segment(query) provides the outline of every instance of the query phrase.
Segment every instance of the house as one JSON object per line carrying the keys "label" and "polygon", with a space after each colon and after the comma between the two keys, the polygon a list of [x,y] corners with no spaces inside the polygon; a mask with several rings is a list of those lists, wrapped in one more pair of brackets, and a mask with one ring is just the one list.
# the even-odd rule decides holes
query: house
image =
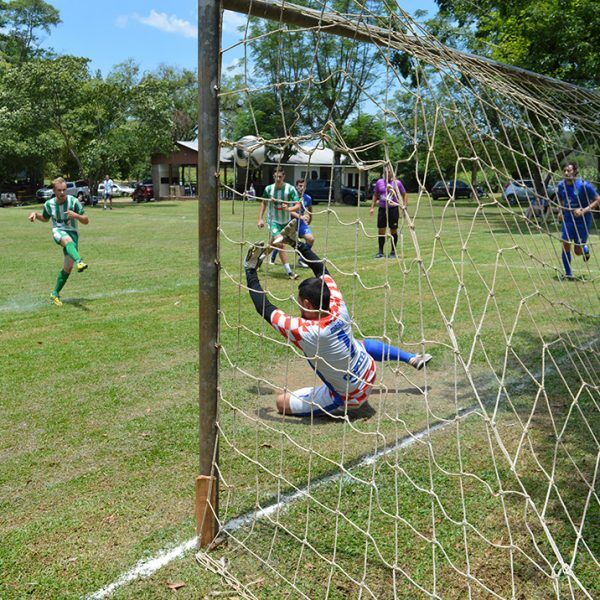
{"label": "house", "polygon": [[[192,196],[196,196],[198,152],[198,141],[176,141],[178,149],[168,154],[156,154],[152,156],[152,178],[156,199]],[[299,146],[285,164],[281,164],[286,173],[286,180],[292,184],[299,179],[331,179],[335,153],[321,144],[307,143]],[[272,169],[279,164],[277,155],[272,157],[273,162],[269,162],[249,173],[245,169],[235,165],[233,148],[221,148],[220,158],[221,180],[230,184],[238,193],[243,193],[250,180],[266,185],[272,181]],[[358,189],[360,180],[360,170],[354,165],[350,164],[343,155],[341,163],[342,185]],[[232,197],[230,190],[224,188],[222,197]],[[363,174],[363,185],[366,178]]]}

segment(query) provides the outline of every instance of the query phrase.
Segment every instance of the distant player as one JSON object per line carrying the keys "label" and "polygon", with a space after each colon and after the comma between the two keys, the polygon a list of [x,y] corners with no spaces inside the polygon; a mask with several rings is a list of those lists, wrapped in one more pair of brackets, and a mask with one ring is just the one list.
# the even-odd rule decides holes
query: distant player
{"label": "distant player", "polygon": [[315,276],[301,282],[298,289],[298,302],[300,306],[301,318],[288,315],[271,304],[261,286],[256,270],[269,250],[260,242],[249,250],[245,263],[246,278],[251,298],[258,313],[280,333],[303,352],[312,368],[323,382],[322,386],[305,388],[280,394],[276,398],[277,410],[283,414],[305,416],[313,413],[338,414],[358,408],[366,401],[375,382],[376,372],[375,361],[402,361],[420,370],[433,358],[428,354],[414,355],[376,340],[368,339],[359,342],[353,337],[352,322],[341,293],[323,263],[307,244],[298,245],[299,252],[312,269]]}
{"label": "distant player", "polygon": [[408,206],[408,195],[401,181],[395,177],[391,168],[387,167],[384,170],[383,177],[376,182],[370,208],[370,214],[373,215],[376,201],[378,204],[378,215],[377,219],[378,233],[378,242],[379,248],[375,258],[384,258],[384,252],[386,229],[389,228],[392,238],[392,247],[389,257],[393,259],[396,255],[398,236],[397,236],[399,217],[399,212],[400,206]]}
{"label": "distant player", "polygon": [[258,227],[262,229],[265,225],[263,218],[266,211],[266,222],[269,228],[270,244],[279,250],[284,269],[289,278],[293,280],[299,277],[291,270],[287,254],[284,249],[284,242],[280,240],[282,231],[292,218],[291,213],[300,209],[300,200],[295,188],[291,185],[285,182],[285,173],[282,167],[277,167],[274,171],[274,183],[265,188],[259,211],[258,222]]}
{"label": "distant player", "polygon": [[112,179],[106,173],[104,182],[103,203],[103,209],[106,210],[107,206],[107,199],[109,202],[109,209],[112,210],[113,202],[114,183]]}
{"label": "distant player", "polygon": [[[310,227],[312,220],[312,197],[305,192],[306,184],[304,179],[297,179],[295,187],[300,199],[300,207],[298,211],[291,211],[291,217],[298,219],[298,228],[297,226],[298,237],[301,238],[312,248],[314,241],[314,235]],[[274,265],[279,250],[273,250],[269,260],[269,264]],[[297,265],[308,269],[308,265],[300,258]]]}
{"label": "distant player", "polygon": [[81,258],[78,252],[78,222],[86,225],[90,222],[80,202],[75,197],[66,195],[67,184],[63,178],[59,177],[53,181],[54,198],[47,200],[44,204],[42,213],[34,211],[29,214],[28,218],[31,223],[37,220],[44,222],[52,219],[52,232],[55,243],[63,247],[64,260],[63,267],[58,276],[55,287],[51,294],[51,300],[56,306],[61,306],[60,293],[67,281],[74,265],[76,264],[78,273],[85,270],[89,267]]}
{"label": "distant player", "polygon": [[563,243],[562,258],[566,280],[574,280],[571,267],[571,246],[573,242],[575,255],[583,255],[583,260],[588,261],[590,257],[589,249],[587,242],[593,219],[592,211],[600,202],[600,197],[592,184],[577,177],[578,173],[578,168],[576,164],[571,162],[566,164],[563,170],[564,179],[560,181],[557,187],[557,195],[562,206],[563,216],[563,221],[561,238]]}

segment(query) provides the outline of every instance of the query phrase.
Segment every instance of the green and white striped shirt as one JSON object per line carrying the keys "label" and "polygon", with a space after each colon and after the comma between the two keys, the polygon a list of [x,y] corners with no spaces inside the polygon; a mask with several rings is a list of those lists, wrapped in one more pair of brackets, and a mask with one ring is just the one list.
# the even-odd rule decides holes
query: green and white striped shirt
{"label": "green and white striped shirt", "polygon": [[267,202],[267,213],[266,218],[268,223],[286,224],[291,220],[290,212],[285,209],[300,201],[298,194],[294,186],[284,182],[282,187],[278,189],[275,183],[267,186],[264,191],[263,197]]}
{"label": "green and white striped shirt", "polygon": [[58,204],[56,198],[54,197],[44,203],[43,212],[44,218],[52,220],[52,228],[57,230],[76,232],[78,231],[78,222],[74,219],[67,219],[66,212],[70,210],[80,215],[86,214],[79,200],[69,194],[63,204]]}

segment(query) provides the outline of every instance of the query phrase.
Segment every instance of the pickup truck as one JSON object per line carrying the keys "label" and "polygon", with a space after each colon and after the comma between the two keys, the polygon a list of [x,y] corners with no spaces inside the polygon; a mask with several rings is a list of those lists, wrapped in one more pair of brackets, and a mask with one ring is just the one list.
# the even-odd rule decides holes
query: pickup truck
{"label": "pickup truck", "polygon": [[[91,198],[89,186],[85,180],[78,180],[74,181],[66,181],[67,189],[67,194],[75,197],[80,200],[83,204],[90,204]],[[54,194],[52,186],[45,186],[45,187],[38,189],[36,193],[36,199],[41,202],[44,202],[54,196]]]}

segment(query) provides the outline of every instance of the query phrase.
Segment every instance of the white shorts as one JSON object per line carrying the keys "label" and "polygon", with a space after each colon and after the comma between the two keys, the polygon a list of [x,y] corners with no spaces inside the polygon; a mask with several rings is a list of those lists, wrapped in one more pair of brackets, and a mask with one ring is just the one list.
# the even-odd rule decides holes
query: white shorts
{"label": "white shorts", "polygon": [[327,385],[323,384],[316,387],[306,387],[290,392],[290,396],[289,403],[292,414],[298,416],[306,416],[319,413],[333,415],[343,414],[346,410],[351,411],[359,407],[363,403],[351,402],[346,403],[340,395],[333,391],[332,392]]}

